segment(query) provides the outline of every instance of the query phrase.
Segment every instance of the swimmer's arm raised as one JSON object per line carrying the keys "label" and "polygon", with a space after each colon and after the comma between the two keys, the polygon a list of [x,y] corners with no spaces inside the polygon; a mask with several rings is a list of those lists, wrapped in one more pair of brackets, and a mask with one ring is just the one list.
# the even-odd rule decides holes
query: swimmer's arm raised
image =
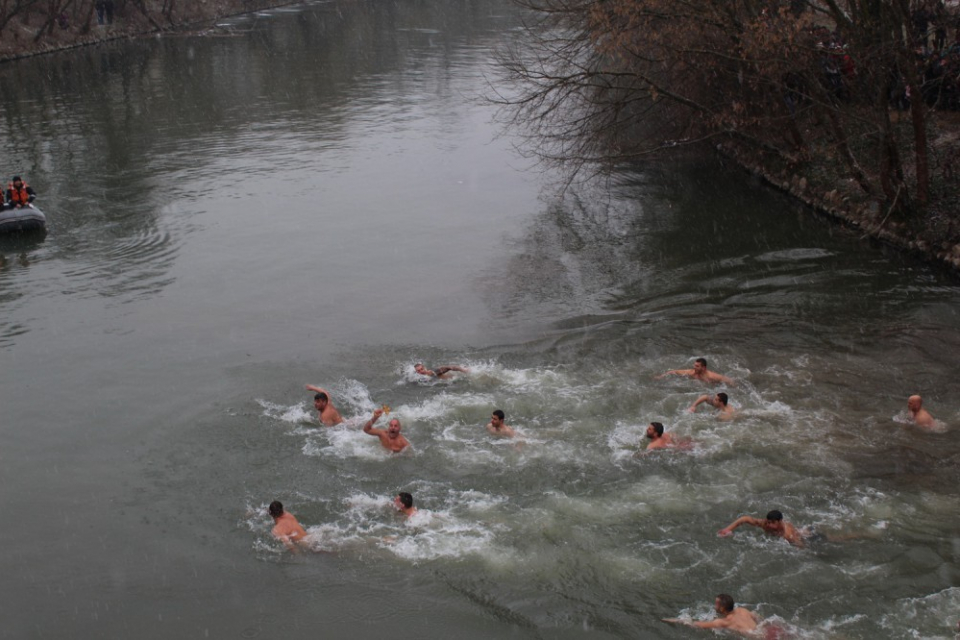
{"label": "swimmer's arm raised", "polygon": [[761,526],[762,522],[758,519],[748,516],[741,516],[728,526],[718,531],[718,536],[725,537],[731,535],[735,529],[744,524],[747,524],[753,526]]}
{"label": "swimmer's arm raised", "polygon": [[329,398],[330,394],[326,390],[314,385],[308,384],[304,386],[307,390],[326,394]]}
{"label": "swimmer's arm raised", "polygon": [[696,408],[701,404],[710,400],[711,396],[709,395],[702,395],[688,408],[688,412],[695,412]]}
{"label": "swimmer's arm raised", "polygon": [[379,418],[383,413],[383,409],[375,409],[372,418],[366,422],[363,428],[363,431],[368,434],[374,435],[378,435],[384,430],[380,429],[373,429],[373,425]]}

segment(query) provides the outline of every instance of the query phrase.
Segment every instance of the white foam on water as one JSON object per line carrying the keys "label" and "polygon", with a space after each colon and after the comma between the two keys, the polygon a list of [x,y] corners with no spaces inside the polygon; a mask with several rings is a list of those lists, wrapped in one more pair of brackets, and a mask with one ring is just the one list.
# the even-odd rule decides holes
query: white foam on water
{"label": "white foam on water", "polygon": [[404,531],[385,547],[401,558],[414,562],[444,558],[462,558],[473,555],[486,557],[501,553],[509,553],[510,549],[497,549],[495,545],[495,532],[481,523],[465,521],[448,514],[425,514],[420,518],[415,517],[408,520]]}
{"label": "white foam on water", "polygon": [[819,628],[824,631],[832,633],[843,627],[858,623],[867,619],[867,616],[863,614],[852,614],[850,615],[834,616],[820,623]]}
{"label": "white foam on water", "polygon": [[[384,448],[380,443],[378,438],[365,433],[361,430],[344,428],[340,426],[323,430],[322,436],[309,439],[304,445],[302,450],[305,455],[312,456],[329,456],[337,458],[354,458],[366,460],[388,460],[397,456],[406,456],[417,455],[413,444],[399,453],[394,453]],[[325,437],[326,443],[321,439]]]}
{"label": "white foam on water", "polygon": [[[478,426],[482,427],[489,419],[490,408],[496,400],[495,396],[482,393],[467,393],[457,394],[444,392],[431,397],[416,405],[404,405],[394,408],[394,412],[409,420],[428,422],[446,421],[460,409],[477,407]],[[485,417],[486,421],[480,423]]]}
{"label": "white foam on water", "polygon": [[614,463],[619,463],[631,459],[639,452],[644,451],[647,440],[645,435],[646,431],[646,425],[618,422],[607,436],[606,440]]}
{"label": "white foam on water", "polygon": [[960,587],[954,586],[928,595],[900,599],[893,604],[892,611],[880,617],[880,626],[891,633],[890,637],[934,638],[954,639],[960,631],[958,624],[960,617]]}
{"label": "white foam on water", "polygon": [[288,424],[300,424],[309,423],[316,424],[317,420],[315,410],[313,410],[312,405],[308,407],[301,403],[291,406],[278,404],[262,399],[256,399],[256,402],[262,407],[263,411],[262,415],[271,419]]}
{"label": "white foam on water", "polygon": [[421,506],[416,514],[408,518],[401,515],[393,506],[392,496],[374,496],[362,493],[351,494],[344,502],[346,508],[341,516],[334,521],[312,526],[308,530],[310,547],[318,551],[358,553],[376,548],[408,561],[417,562],[442,558],[463,558],[469,556],[480,556],[495,562],[502,562],[502,556],[512,554],[509,549],[499,548],[494,544],[500,525],[475,516],[485,513],[503,502],[503,498],[470,491],[462,492],[449,491],[442,501],[431,497],[424,498],[433,487],[424,491],[418,491],[417,502],[426,501],[439,504],[440,509],[426,509]]}

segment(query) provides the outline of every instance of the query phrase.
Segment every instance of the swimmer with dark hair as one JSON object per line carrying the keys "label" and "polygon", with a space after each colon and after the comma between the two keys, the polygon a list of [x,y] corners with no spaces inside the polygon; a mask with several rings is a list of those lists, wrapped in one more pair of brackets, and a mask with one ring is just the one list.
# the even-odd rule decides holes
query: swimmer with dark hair
{"label": "swimmer with dark hair", "polygon": [[706,358],[697,358],[692,369],[686,369],[670,370],[654,377],[657,379],[661,379],[669,375],[677,375],[687,377],[709,383],[714,384],[722,384],[733,385],[735,381],[723,375],[709,370]]}
{"label": "swimmer with dark hair", "polygon": [[796,547],[803,548],[807,540],[811,536],[806,536],[792,524],[784,520],[782,512],[778,510],[770,510],[764,519],[747,516],[742,516],[726,527],[718,531],[718,536],[723,537],[731,536],[736,528],[742,525],[748,525],[760,528],[768,534],[782,538]]}
{"label": "swimmer with dark hair", "polygon": [[702,395],[688,408],[688,412],[694,413],[699,405],[705,403],[718,409],[717,419],[722,420],[729,420],[733,418],[735,411],[733,407],[728,404],[729,399],[726,393],[721,392],[713,395]]}
{"label": "swimmer with dark hair", "polygon": [[394,505],[398,511],[402,513],[408,518],[416,514],[418,511],[414,504],[413,496],[408,492],[399,492],[394,499]]}
{"label": "swimmer with dark hair", "polygon": [[505,415],[503,411],[499,409],[492,411],[491,420],[486,426],[487,431],[492,435],[512,438],[516,436],[515,430],[511,427],[505,424]]}
{"label": "swimmer with dark hair", "polygon": [[416,373],[429,377],[435,377],[439,379],[448,379],[451,372],[469,373],[469,370],[461,366],[451,365],[441,366],[435,369],[428,369],[421,363],[415,363],[414,368]]}
{"label": "swimmer with dark hair", "polygon": [[744,635],[751,636],[755,633],[760,622],[759,617],[754,613],[742,607],[736,607],[732,596],[725,594],[718,594],[715,600],[715,611],[717,616],[714,620],[706,621],[688,621],[675,618],[664,618],[664,622],[685,625],[703,629],[722,629],[739,633]]}
{"label": "swimmer with dark hair", "polygon": [[297,553],[299,545],[304,543],[307,533],[292,514],[284,511],[283,504],[279,501],[275,501],[270,504],[268,509],[270,516],[274,519],[275,525],[272,531],[273,536],[280,540],[286,548]]}
{"label": "swimmer with dark hair", "polygon": [[318,413],[318,419],[324,426],[335,426],[343,422],[343,419],[330,400],[329,392],[319,387],[309,384],[305,386],[307,390],[316,392],[314,398],[314,405]]}

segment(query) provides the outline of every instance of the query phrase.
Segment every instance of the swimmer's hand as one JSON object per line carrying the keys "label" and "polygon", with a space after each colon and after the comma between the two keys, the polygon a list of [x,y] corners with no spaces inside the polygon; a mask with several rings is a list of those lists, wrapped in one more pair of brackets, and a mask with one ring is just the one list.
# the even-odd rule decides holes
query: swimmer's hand
{"label": "swimmer's hand", "polygon": [[720,537],[728,537],[732,535],[733,535],[733,531],[729,528],[723,528],[716,533]]}
{"label": "swimmer's hand", "polygon": [[370,421],[374,422],[380,418],[383,414],[384,410],[380,408],[378,408],[374,410],[372,420]]}

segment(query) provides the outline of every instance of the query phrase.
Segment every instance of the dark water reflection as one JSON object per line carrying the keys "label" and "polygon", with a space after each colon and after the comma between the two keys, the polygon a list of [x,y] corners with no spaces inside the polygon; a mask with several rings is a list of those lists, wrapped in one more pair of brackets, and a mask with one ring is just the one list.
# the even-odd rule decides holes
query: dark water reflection
{"label": "dark water reflection", "polygon": [[[7,513],[29,512],[29,535],[10,517],[0,531],[8,563],[0,595],[11,611],[0,637],[350,636],[567,637],[688,637],[692,632],[660,623],[668,615],[708,616],[711,597],[722,590],[809,638],[951,637],[957,608],[958,482],[958,283],[945,275],[860,240],[711,159],[624,169],[609,182],[575,187],[562,200],[545,191],[492,126],[493,109],[476,98],[489,88],[494,49],[516,35],[520,16],[505,2],[319,3],[232,19],[208,34],[124,42],[0,67],[0,134],[7,145],[1,169],[27,174],[51,222],[48,237],[30,242],[0,240],[1,484]],[[799,551],[749,530],[722,541],[714,533],[737,516],[780,508],[795,522],[858,537]],[[740,416],[728,424],[686,409],[705,388],[684,380],[653,378],[700,355],[738,381],[728,392]],[[292,557],[271,539],[263,507],[278,497],[307,525],[318,553]],[[365,416],[386,401],[415,446],[402,456],[386,456],[359,430]],[[698,443],[690,454],[633,457],[651,419]],[[348,425],[318,430],[304,384],[328,387]],[[947,429],[922,435],[906,427],[905,397],[918,391]],[[523,447],[489,439],[481,426],[497,406],[526,437]],[[467,363],[473,374],[436,385],[416,378],[412,364]],[[388,502],[397,490],[412,490],[426,516],[410,523],[393,517]]]}

